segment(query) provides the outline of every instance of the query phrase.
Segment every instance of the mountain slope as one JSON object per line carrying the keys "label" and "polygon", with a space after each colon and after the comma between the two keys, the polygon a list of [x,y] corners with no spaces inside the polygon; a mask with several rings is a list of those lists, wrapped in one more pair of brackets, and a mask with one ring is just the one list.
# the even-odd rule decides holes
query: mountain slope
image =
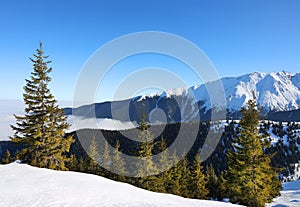
{"label": "mountain slope", "polygon": [[[216,105],[212,105],[207,88],[214,89],[215,95],[216,96],[223,91],[218,88],[218,81],[206,83],[199,86],[195,86],[188,88],[180,88],[168,90],[159,94],[145,95],[126,100],[100,103],[82,106],[72,110],[71,108],[65,109],[67,115],[71,115],[89,118],[96,116],[98,118],[106,118],[119,120],[125,122],[139,120],[143,111],[151,116],[148,118],[151,123],[178,122],[187,122],[200,120],[210,120],[212,111],[216,112],[217,116],[224,119],[224,113],[229,117],[238,118],[241,107],[245,106],[248,100],[253,98],[254,95],[257,100],[258,106],[262,108],[265,114],[272,113],[271,117],[276,117],[276,120],[286,117],[290,117],[291,121],[300,121],[300,118],[294,116],[300,108],[300,73],[294,74],[284,71],[281,72],[263,73],[256,72],[237,77],[230,77],[221,79],[224,89],[226,102],[222,101]],[[149,113],[157,110],[164,111],[165,117],[158,113]],[[273,114],[277,112],[288,112],[293,111],[293,113],[281,114]]]}
{"label": "mountain slope", "polygon": [[167,194],[156,193],[137,188],[128,184],[121,183],[109,180],[102,177],[93,175],[73,172],[63,172],[37,168],[21,164],[13,163],[8,165],[0,165],[0,200],[1,206],[29,206],[33,207],[48,206],[54,207],[59,206],[85,207],[86,206],[109,207],[182,207],[184,206],[195,207],[209,206],[214,207],[229,207],[238,206],[233,204],[211,201],[197,200],[189,199]]}
{"label": "mountain slope", "polygon": [[[262,73],[256,72],[237,77],[223,78],[221,79],[225,92],[227,107],[230,111],[237,111],[246,104],[248,100],[253,98],[253,91],[257,99],[259,107],[264,107],[266,111],[283,111],[299,109],[300,105],[300,73],[294,74],[284,71],[280,72]],[[201,85],[200,87],[192,87],[191,90],[196,96],[198,101],[203,101],[206,103],[203,107],[211,108],[208,101],[209,97],[205,93],[205,85]],[[216,82],[206,83],[209,84],[216,84]]]}

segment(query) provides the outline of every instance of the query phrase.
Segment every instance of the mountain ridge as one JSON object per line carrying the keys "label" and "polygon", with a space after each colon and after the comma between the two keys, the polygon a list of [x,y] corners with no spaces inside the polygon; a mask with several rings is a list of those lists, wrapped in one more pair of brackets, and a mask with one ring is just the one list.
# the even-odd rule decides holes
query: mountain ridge
{"label": "mountain ridge", "polygon": [[[285,71],[267,73],[259,72],[255,72],[235,77],[226,77],[222,78],[218,81],[214,81],[199,85],[190,87],[171,89],[158,93],[134,97],[126,100],[97,103],[76,108],[65,108],[66,115],[72,115],[83,117],[92,118],[90,117],[116,119],[122,121],[138,121],[142,113],[150,114],[147,121],[160,123],[165,122],[185,122],[201,120],[210,120],[213,111],[221,120],[225,111],[227,118],[234,116],[238,119],[240,109],[246,105],[247,101],[255,96],[256,100],[264,115],[270,114],[276,117],[276,121],[281,119],[275,114],[280,111],[282,116],[294,117],[291,121],[298,121],[294,114],[299,114],[300,104],[300,73],[292,73]],[[216,105],[212,105],[207,88],[218,89],[220,94],[222,91],[217,87],[220,82],[223,84],[224,91],[225,103],[221,102]],[[151,113],[159,111],[157,109],[162,110],[165,114],[165,118],[159,113]]]}

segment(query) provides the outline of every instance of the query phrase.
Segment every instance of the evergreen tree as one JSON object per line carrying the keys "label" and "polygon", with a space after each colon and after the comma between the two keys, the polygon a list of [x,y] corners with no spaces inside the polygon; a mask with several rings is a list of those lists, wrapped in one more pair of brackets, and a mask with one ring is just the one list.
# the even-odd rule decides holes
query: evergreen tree
{"label": "evergreen tree", "polygon": [[158,166],[163,166],[164,169],[169,169],[171,167],[172,163],[171,156],[168,148],[167,145],[166,141],[162,135],[162,137],[160,141],[159,141],[157,145],[156,145],[159,152],[160,152],[158,158],[157,164],[158,162]]}
{"label": "evergreen tree", "polygon": [[67,160],[66,154],[69,150],[73,140],[73,136],[65,137],[65,131],[69,126],[66,121],[66,117],[62,109],[58,105],[48,86],[51,79],[48,74],[52,71],[52,68],[47,65],[52,62],[47,60],[48,56],[45,56],[42,47],[42,43],[40,43],[40,47],[34,55],[34,58],[30,58],[33,64],[33,71],[30,79],[26,79],[26,83],[23,96],[26,107],[25,108],[25,116],[20,116],[14,115],[18,124],[11,126],[15,132],[11,140],[16,143],[22,145],[23,149],[19,155],[21,160],[35,166],[61,170],[66,170],[65,163]]}
{"label": "evergreen tree", "polygon": [[88,154],[89,156],[93,161],[97,163],[98,161],[99,163],[100,155],[97,142],[95,136],[93,136],[90,143]]}
{"label": "evergreen tree", "polygon": [[[188,168],[188,162],[186,158],[186,157],[181,160],[169,170],[168,175],[168,185],[167,192],[173,194],[188,198],[192,198],[194,194],[190,191],[194,191],[190,188],[194,187],[194,184],[192,180],[192,176],[191,172]],[[178,159],[175,151],[172,157],[175,161],[176,160]]]}
{"label": "evergreen tree", "polygon": [[106,140],[104,146],[104,147],[102,151],[102,157],[101,155],[102,160],[101,158],[102,162],[102,166],[108,171],[110,170],[111,166],[111,158],[109,149],[109,145],[108,147],[109,144]]}
{"label": "evergreen tree", "polygon": [[272,201],[273,196],[277,193],[274,192],[280,189],[273,190],[274,184],[278,178],[275,177],[276,171],[270,166],[271,156],[264,153],[263,149],[265,144],[264,141],[265,137],[259,134],[259,112],[255,103],[251,100],[247,103],[247,108],[242,108],[242,118],[240,122],[239,134],[233,141],[234,151],[228,152],[228,172],[226,176],[227,181],[228,193],[231,202],[235,202],[252,207],[260,207],[265,206],[265,203]]}
{"label": "evergreen tree", "polygon": [[78,164],[78,171],[81,172],[85,172],[86,168],[86,163],[82,157],[80,157]]}
{"label": "evergreen tree", "polygon": [[200,199],[207,199],[207,197],[209,192],[206,186],[207,183],[206,178],[202,171],[202,168],[200,158],[200,153],[197,153],[194,159],[193,166],[192,164],[191,171],[190,182],[188,182],[192,185],[189,189],[191,196],[191,198]]}
{"label": "evergreen tree", "polygon": [[123,181],[125,181],[125,177],[124,176],[126,172],[126,168],[125,163],[121,155],[123,154],[120,151],[120,144],[119,140],[117,140],[116,145],[113,152],[111,168],[113,171],[114,172],[118,174],[118,180]]}
{"label": "evergreen tree", "polygon": [[172,176],[170,172],[170,168],[172,167],[172,162],[169,150],[167,147],[166,141],[165,140],[163,136],[162,136],[161,140],[158,142],[157,147],[158,151],[161,152],[158,156],[158,160],[156,161],[158,166],[162,166],[163,169],[167,169],[159,175],[157,177],[157,181],[156,186],[157,192],[167,193],[168,191],[169,185],[172,180]]}
{"label": "evergreen tree", "polygon": [[211,163],[206,167],[207,186],[207,188],[209,192],[208,196],[211,198],[216,199],[217,197],[218,183],[218,179],[216,175],[213,167]]}
{"label": "evergreen tree", "polygon": [[20,154],[18,149],[17,151],[16,149],[15,155],[13,159],[17,161],[18,160],[20,159],[19,154]]}
{"label": "evergreen tree", "polygon": [[182,174],[180,170],[180,167],[181,163],[179,162],[177,162],[179,158],[177,157],[177,153],[175,149],[172,153],[171,158],[171,159],[175,161],[176,164],[170,169],[167,171],[165,173],[164,179],[166,192],[171,194],[180,195],[181,186],[181,182],[180,182]]}
{"label": "evergreen tree", "polygon": [[3,165],[4,164],[8,164],[12,162],[11,154],[9,150],[6,150],[6,152],[5,156],[2,160]]}
{"label": "evergreen tree", "polygon": [[139,177],[141,187],[146,189],[155,191],[155,185],[157,181],[157,177],[151,175],[156,175],[158,172],[157,168],[152,159],[153,152],[154,146],[154,138],[152,135],[150,130],[149,130],[147,122],[145,120],[145,116],[143,113],[139,126],[140,133],[138,136],[138,140],[140,141],[139,150],[137,154],[139,158],[139,159],[135,164],[136,176]]}
{"label": "evergreen tree", "polygon": [[222,200],[226,197],[223,197],[227,194],[227,190],[226,181],[224,177],[225,175],[224,171],[222,171],[219,176],[217,180],[216,196],[217,200],[223,201]]}
{"label": "evergreen tree", "polygon": [[94,172],[97,168],[100,158],[100,155],[97,142],[95,136],[93,136],[90,143],[88,153],[90,159],[89,160],[89,167],[88,167],[91,172]]}
{"label": "evergreen tree", "polygon": [[75,154],[73,154],[70,156],[70,160],[67,164],[68,169],[72,171],[78,171],[78,162]]}
{"label": "evergreen tree", "polygon": [[195,194],[194,192],[198,187],[197,179],[197,175],[195,174],[194,173],[192,167],[190,166],[189,165],[187,157],[185,157],[180,161],[176,167],[175,173],[173,179],[178,179],[179,183],[179,187],[177,195],[188,198],[193,198]]}

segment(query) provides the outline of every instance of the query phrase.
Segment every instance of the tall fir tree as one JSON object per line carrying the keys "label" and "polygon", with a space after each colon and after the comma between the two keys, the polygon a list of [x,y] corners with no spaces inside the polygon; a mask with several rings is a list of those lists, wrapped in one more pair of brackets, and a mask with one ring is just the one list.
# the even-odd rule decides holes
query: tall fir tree
{"label": "tall fir tree", "polygon": [[227,182],[224,177],[225,177],[225,171],[222,171],[219,176],[217,180],[216,196],[217,200],[221,201],[226,197],[227,193],[227,189],[226,182]]}
{"label": "tall fir tree", "polygon": [[126,173],[126,164],[123,158],[122,159],[122,154],[119,140],[117,140],[116,145],[114,149],[112,159],[111,168],[113,172],[118,174],[118,176],[116,176],[117,180],[121,181],[125,181],[126,179],[125,175]]}
{"label": "tall fir tree", "polygon": [[156,175],[158,172],[157,167],[153,161],[152,154],[153,156],[154,142],[154,138],[150,130],[146,121],[145,120],[145,116],[143,113],[139,126],[140,134],[138,135],[138,139],[140,143],[139,147],[139,151],[137,153],[139,159],[135,164],[136,176],[140,178],[139,180],[140,186],[141,187],[150,190],[155,190],[154,187],[157,181],[157,177],[152,175]]}
{"label": "tall fir tree", "polygon": [[102,164],[102,168],[103,166],[106,170],[105,172],[110,170],[111,166],[111,157],[109,148],[109,144],[108,141],[105,141],[102,151],[101,158]]}
{"label": "tall fir tree", "polygon": [[207,166],[206,167],[206,172],[207,182],[206,184],[209,191],[209,194],[208,194],[210,198],[216,199],[218,197],[217,195],[218,183],[218,179],[215,173],[214,169],[212,165],[212,163],[211,163]]}
{"label": "tall fir tree", "polygon": [[194,158],[194,160],[190,170],[191,172],[190,180],[189,184],[191,185],[190,191],[191,193],[191,197],[197,199],[207,199],[209,191],[208,190],[206,187],[207,183],[206,177],[203,173],[203,167],[201,166],[200,153],[197,153]]}
{"label": "tall fir tree", "polygon": [[83,157],[80,157],[78,163],[78,167],[77,168],[79,172],[85,172],[87,169],[86,162],[85,162]]}
{"label": "tall fir tree", "polygon": [[6,150],[6,153],[4,158],[2,158],[2,164],[8,164],[12,162],[12,159],[11,154],[9,150]]}
{"label": "tall fir tree", "polygon": [[11,139],[14,142],[22,145],[23,149],[19,155],[21,160],[35,166],[60,170],[66,170],[65,163],[68,160],[66,156],[67,152],[69,152],[70,146],[73,141],[73,137],[71,136],[65,137],[65,130],[68,129],[69,125],[66,121],[66,117],[62,109],[58,105],[48,86],[51,80],[49,74],[53,69],[47,65],[51,63],[51,61],[47,61],[48,56],[45,56],[42,47],[42,42],[40,46],[33,58],[30,58],[33,64],[33,70],[30,79],[26,79],[26,83],[24,90],[23,98],[25,103],[25,116],[20,116],[14,115],[17,122],[12,128],[15,132]]}
{"label": "tall fir tree", "polygon": [[[177,174],[178,174],[180,179],[179,180],[180,188],[178,189],[179,191],[179,195],[183,197],[190,198],[194,197],[193,196],[191,192],[192,191],[191,186],[196,187],[194,184],[190,167],[188,162],[187,157],[185,157],[178,163],[177,168]],[[175,177],[173,177],[176,179],[179,179]],[[176,174],[175,175],[176,177]]]}
{"label": "tall fir tree", "polygon": [[[271,202],[273,197],[278,193],[280,189],[277,182],[276,171],[271,166],[271,156],[264,153],[265,142],[264,141],[265,137],[259,134],[259,123],[260,115],[255,102],[251,100],[247,103],[247,108],[242,108],[242,118],[240,122],[239,135],[235,138],[233,143],[234,151],[229,151],[227,155],[228,157],[228,171],[226,175],[228,196],[232,202],[254,207],[263,207],[267,202]],[[277,186],[275,190],[273,188]]]}
{"label": "tall fir tree", "polygon": [[160,153],[158,154],[158,158],[156,161],[158,166],[161,166],[165,171],[161,173],[157,176],[157,181],[156,186],[155,186],[158,192],[167,193],[169,188],[169,184],[170,184],[172,180],[172,176],[170,168],[172,167],[172,162],[169,148],[167,146],[166,140],[165,140],[163,136],[162,135],[161,139],[156,146],[158,150]]}
{"label": "tall fir tree", "polygon": [[89,160],[88,167],[91,172],[95,172],[96,169],[97,171],[97,167],[99,163],[100,159],[100,153],[98,147],[97,140],[96,142],[96,138],[97,137],[93,136],[90,143],[88,153],[90,159]]}
{"label": "tall fir tree", "polygon": [[174,150],[171,155],[171,159],[176,163],[172,168],[165,172],[164,171],[165,175],[164,178],[165,188],[167,192],[168,193],[169,193],[177,195],[181,195],[181,191],[182,177],[181,162],[177,162],[179,161],[176,150]]}

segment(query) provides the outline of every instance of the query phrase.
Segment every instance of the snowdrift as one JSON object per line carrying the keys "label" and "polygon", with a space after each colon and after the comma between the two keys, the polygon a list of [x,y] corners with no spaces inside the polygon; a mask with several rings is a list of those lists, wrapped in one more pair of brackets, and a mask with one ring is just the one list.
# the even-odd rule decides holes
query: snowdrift
{"label": "snowdrift", "polygon": [[55,171],[47,169],[42,169],[23,164],[12,163],[7,165],[0,165],[0,202],[1,206],[23,206],[40,207],[44,206],[51,207],[63,206],[82,207],[94,206],[101,207],[202,207],[206,206],[213,207],[229,207],[238,206],[232,204],[213,201],[198,200],[188,199],[173,195],[152,192],[137,188],[131,185],[114,181],[98,176],[88,174],[73,172]]}
{"label": "snowdrift", "polygon": [[268,206],[281,207],[293,207],[300,206],[300,180],[296,180],[291,182],[283,183],[283,189],[281,192],[281,196],[274,199],[274,201],[270,204],[266,205]]}

